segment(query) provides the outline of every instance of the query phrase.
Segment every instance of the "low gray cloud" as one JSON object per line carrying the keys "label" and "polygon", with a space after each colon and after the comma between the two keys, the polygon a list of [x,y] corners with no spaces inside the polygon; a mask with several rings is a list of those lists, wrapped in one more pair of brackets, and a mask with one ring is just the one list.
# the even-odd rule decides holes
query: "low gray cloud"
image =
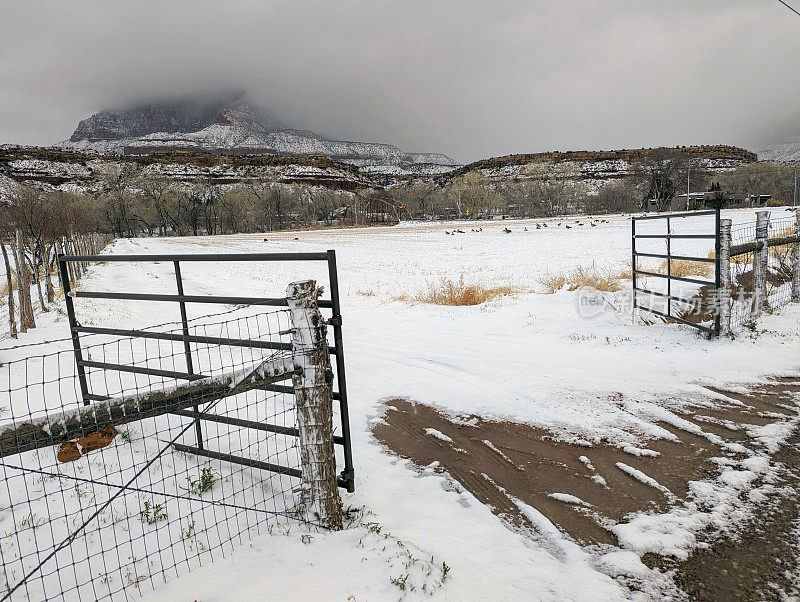
{"label": "low gray cloud", "polygon": [[142,98],[153,98],[226,88],[243,88],[290,123],[339,138],[390,142],[410,151],[443,151],[462,161],[510,153],[563,149],[594,149],[704,143],[728,143],[754,147],[765,133],[797,113],[800,94],[800,18],[772,0],[673,0],[663,3],[648,0],[475,2],[381,2],[211,1],[35,2],[20,0],[0,4],[0,142],[50,144],[70,136],[78,120],[103,108]]}

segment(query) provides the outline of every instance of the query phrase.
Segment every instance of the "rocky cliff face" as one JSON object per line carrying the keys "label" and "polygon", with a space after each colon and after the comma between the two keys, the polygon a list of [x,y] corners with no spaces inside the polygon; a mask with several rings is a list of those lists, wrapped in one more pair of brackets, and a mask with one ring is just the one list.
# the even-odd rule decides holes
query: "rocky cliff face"
{"label": "rocky cliff face", "polygon": [[201,154],[161,152],[146,156],[98,155],[36,147],[0,146],[0,202],[7,196],[13,183],[20,183],[46,190],[58,190],[82,193],[103,193],[106,178],[126,171],[130,184],[135,190],[137,178],[153,178],[170,180],[180,185],[200,182],[223,189],[241,184],[264,182],[298,185],[320,186],[336,190],[352,191],[374,187],[374,183],[353,166],[317,156],[299,157],[262,156],[258,157],[236,157]]}
{"label": "rocky cliff face", "polygon": [[800,112],[797,113],[770,128],[765,129],[758,142],[761,149],[758,153],[761,160],[789,163],[800,162]]}
{"label": "rocky cliff face", "polygon": [[745,149],[723,145],[705,145],[686,147],[612,150],[608,151],[572,151],[511,155],[486,159],[468,164],[441,177],[447,178],[477,170],[493,181],[499,181],[552,178],[583,184],[588,191],[596,191],[607,183],[636,175],[642,166],[649,162],[672,158],[691,157],[693,168],[700,167],[712,174],[730,171],[741,165],[758,161],[758,155]]}
{"label": "rocky cliff face", "polygon": [[409,153],[389,144],[334,140],[310,131],[289,128],[241,95],[210,101],[185,100],[167,103],[139,104],[122,111],[103,111],[81,122],[69,140],[56,145],[68,150],[144,155],[157,151],[182,150],[231,154],[328,155],[332,160],[344,161],[374,170],[419,172],[429,165],[432,173],[459,166],[454,160],[440,153]]}
{"label": "rocky cliff face", "polygon": [[788,163],[800,162],[800,132],[793,136],[787,136],[770,144],[759,152],[759,157],[764,160]]}

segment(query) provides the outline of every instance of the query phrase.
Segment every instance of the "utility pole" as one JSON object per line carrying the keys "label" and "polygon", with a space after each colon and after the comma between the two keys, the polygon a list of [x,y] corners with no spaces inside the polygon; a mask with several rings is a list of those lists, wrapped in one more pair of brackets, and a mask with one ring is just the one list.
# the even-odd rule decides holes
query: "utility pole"
{"label": "utility pole", "polygon": [[687,211],[690,210],[690,175],[691,157],[687,157],[687,180],[686,207],[685,207]]}
{"label": "utility pole", "polygon": [[793,202],[793,206],[797,207],[798,187],[798,176],[797,161],[795,161],[794,172],[794,185]]}

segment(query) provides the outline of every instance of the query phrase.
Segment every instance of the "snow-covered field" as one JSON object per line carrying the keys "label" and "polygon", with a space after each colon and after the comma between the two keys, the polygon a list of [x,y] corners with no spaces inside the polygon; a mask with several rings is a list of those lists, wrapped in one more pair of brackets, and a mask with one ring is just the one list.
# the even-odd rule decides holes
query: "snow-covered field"
{"label": "snow-covered field", "polygon": [[[386,398],[406,397],[454,414],[471,414],[532,423],[566,438],[591,442],[603,437],[620,446],[643,446],[644,438],[666,436],[656,422],[669,418],[668,401],[709,396],[702,385],[745,386],[775,374],[795,374],[800,366],[800,307],[792,305],[761,320],[758,337],[740,336],[733,340],[708,340],[692,329],[674,325],[635,323],[629,311],[620,311],[627,289],[616,295],[609,306],[589,318],[579,310],[577,291],[544,294],[540,278],[579,267],[623,271],[630,262],[630,218],[625,216],[606,216],[594,227],[587,218],[468,223],[413,223],[394,227],[191,238],[118,240],[105,251],[115,253],[291,252],[337,250],[357,491],[345,497],[345,505],[364,509],[363,525],[340,533],[308,533],[296,526],[286,535],[260,536],[234,556],[169,582],[154,593],[159,599],[189,600],[272,599],[385,599],[432,594],[443,599],[625,599],[630,593],[613,578],[622,572],[645,578],[651,573],[636,556],[647,548],[647,528],[618,532],[627,549],[597,553],[582,548],[567,538],[532,507],[522,509],[541,533],[537,540],[511,530],[466,491],[454,492],[433,470],[421,474],[386,451],[372,437],[370,427],[381,416]],[[186,293],[280,296],[289,282],[312,277],[327,283],[324,265],[238,264],[184,265]],[[171,264],[111,264],[96,266],[82,282],[83,289],[174,293]],[[445,278],[462,279],[468,284],[512,285],[522,292],[477,306],[449,307],[397,301]],[[141,327],[178,318],[175,307],[159,304],[130,304],[126,313],[109,301],[80,299],[76,304],[83,325]],[[55,311],[37,317],[40,327],[21,337],[18,344],[67,337],[66,317]],[[71,346],[68,341],[4,351],[15,343],[0,334],[0,361]],[[752,210],[724,212],[738,223],[753,221]],[[409,573],[414,592],[391,581]],[[671,519],[649,529],[653,537],[670,538],[662,529]],[[451,567],[442,584],[442,562]],[[691,251],[704,254],[711,249],[696,245]],[[680,536],[685,537],[687,520],[682,520]]]}

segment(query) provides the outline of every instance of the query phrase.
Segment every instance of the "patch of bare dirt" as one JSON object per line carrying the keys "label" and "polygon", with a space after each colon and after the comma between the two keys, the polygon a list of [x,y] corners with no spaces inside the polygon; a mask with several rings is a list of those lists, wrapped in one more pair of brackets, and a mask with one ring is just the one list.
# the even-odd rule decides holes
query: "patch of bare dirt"
{"label": "patch of bare dirt", "polygon": [[[636,456],[609,444],[599,443],[590,447],[557,441],[549,431],[518,423],[490,421],[473,416],[466,420],[454,421],[431,407],[401,399],[389,400],[384,423],[377,424],[373,431],[377,439],[394,452],[422,467],[438,462],[437,469],[447,473],[500,516],[515,526],[531,527],[513,497],[535,508],[575,539],[588,543],[615,543],[614,536],[603,526],[610,521],[617,522],[630,512],[642,510],[661,510],[669,505],[672,498],[668,493],[641,482],[617,466],[621,463],[645,473],[678,497],[682,496],[689,480],[700,479],[715,474],[715,465],[709,460],[720,451],[705,439],[689,433],[680,432],[681,441],[653,440],[648,448],[660,457]],[[577,497],[588,505],[566,503],[550,495],[565,494]],[[435,429],[445,437],[436,436],[426,429]]]}
{"label": "patch of bare dirt", "polygon": [[[800,381],[795,377],[781,379],[745,393],[711,389],[723,397],[681,404],[672,412],[689,423],[682,428],[661,422],[678,440],[652,439],[645,448],[658,455],[636,455],[604,442],[585,446],[556,440],[552,432],[525,424],[487,420],[477,416],[452,418],[431,407],[405,399],[388,400],[384,421],[373,426],[374,437],[394,453],[411,461],[421,469],[435,463],[435,470],[448,474],[513,528],[535,530],[518,506],[516,499],[537,509],[564,532],[582,543],[617,543],[607,527],[634,511],[662,510],[686,498],[688,481],[715,478],[720,470],[711,458],[737,455],[725,447],[723,442],[736,442],[757,449],[764,447],[751,433],[752,428],[795,418]],[[788,590],[790,577],[775,578],[776,573],[797,565],[794,529],[800,516],[800,501],[784,496],[765,506],[754,523],[743,528],[740,539],[709,538],[709,547],[682,563],[673,560],[645,558],[651,567],[675,571],[675,581],[690,597],[704,600],[755,599]],[[800,435],[796,432],[772,459],[798,468],[786,471],[787,482],[800,487]],[[663,489],[639,481],[630,468],[654,479]],[[692,424],[710,435],[692,433]]]}
{"label": "patch of bare dirt", "polygon": [[779,488],[756,508],[754,519],[733,535],[718,536],[714,532],[706,534],[708,548],[696,550],[688,560],[681,562],[646,554],[642,561],[651,566],[664,570],[675,569],[673,580],[692,600],[704,601],[753,600],[797,600],[800,595],[797,578],[798,564],[798,519],[800,515],[800,500],[796,494],[800,484],[800,434],[796,431],[773,458],[784,465],[777,484]]}

